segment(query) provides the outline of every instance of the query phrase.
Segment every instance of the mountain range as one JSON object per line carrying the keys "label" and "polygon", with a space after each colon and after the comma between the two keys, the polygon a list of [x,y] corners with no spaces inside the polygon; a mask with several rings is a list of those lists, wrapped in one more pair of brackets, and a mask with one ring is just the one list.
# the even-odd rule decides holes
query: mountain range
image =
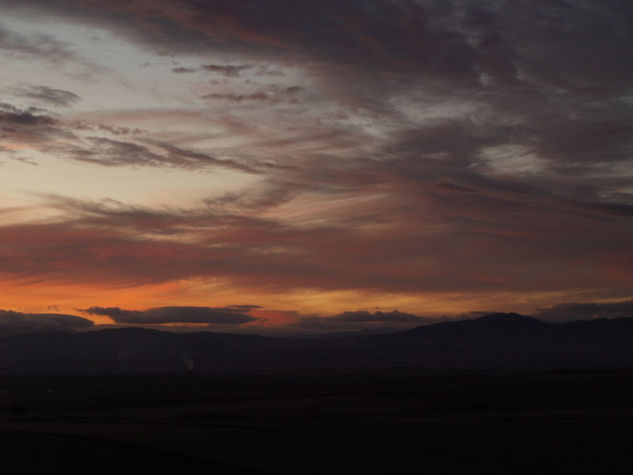
{"label": "mountain range", "polygon": [[550,370],[559,368],[580,369],[633,367],[633,318],[602,319],[561,323],[550,323],[514,313],[484,315],[477,319],[438,323],[392,334],[341,337],[333,339],[279,338],[206,332],[178,333],[139,328],[126,328],[79,332],[41,332],[0,337],[0,374],[160,373],[203,372],[262,373],[312,371],[384,371],[396,369],[461,372]]}

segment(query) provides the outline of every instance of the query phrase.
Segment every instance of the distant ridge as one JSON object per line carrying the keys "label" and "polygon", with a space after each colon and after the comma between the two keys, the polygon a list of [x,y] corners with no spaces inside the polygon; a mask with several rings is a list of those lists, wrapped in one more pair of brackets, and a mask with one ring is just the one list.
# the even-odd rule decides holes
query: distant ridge
{"label": "distant ridge", "polygon": [[516,313],[511,312],[509,313],[494,313],[482,316],[474,320],[481,323],[502,324],[527,324],[531,325],[535,323],[542,324],[547,323],[532,317],[523,315]]}
{"label": "distant ridge", "polygon": [[514,313],[495,313],[474,319],[432,324],[397,333],[329,339],[273,338],[258,336],[202,332],[181,334],[141,328],[122,328],[79,333],[53,332],[0,337],[0,374],[38,373],[51,374],[111,372],[116,373],[224,372],[245,373],[261,373],[315,370],[340,371],[357,369],[388,372],[392,368],[416,368],[427,371],[452,371],[543,370],[561,368],[633,368],[633,318],[553,323]]}
{"label": "distant ridge", "polygon": [[470,338],[507,337],[524,338],[536,335],[544,335],[553,324],[547,323],[537,319],[515,313],[494,313],[474,319],[445,322],[421,326],[392,335],[396,338]]}

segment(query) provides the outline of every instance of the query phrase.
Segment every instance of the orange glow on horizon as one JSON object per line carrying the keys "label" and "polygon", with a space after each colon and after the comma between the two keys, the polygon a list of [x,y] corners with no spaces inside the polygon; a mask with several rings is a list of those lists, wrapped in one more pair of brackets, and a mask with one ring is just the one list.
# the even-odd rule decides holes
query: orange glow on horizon
{"label": "orange glow on horizon", "polygon": [[225,285],[216,287],[185,281],[117,288],[108,288],[93,284],[58,285],[48,283],[26,284],[18,282],[1,281],[0,292],[3,296],[2,309],[30,313],[66,313],[86,317],[98,324],[113,324],[112,320],[106,316],[84,314],[81,310],[92,306],[115,307],[130,310],[144,310],[150,308],[166,306],[195,306],[224,307],[234,305],[257,305],[262,308],[253,309],[250,313],[259,320],[243,326],[248,327],[282,327],[291,324],[303,316],[331,316],[347,311],[367,310],[372,311],[391,311],[396,309],[402,312],[432,317],[459,315],[473,310],[490,311],[514,311],[526,313],[561,301],[578,297],[558,292],[545,292],[528,294],[519,299],[516,294],[494,294],[484,295],[471,293],[453,294],[390,294],[355,291],[324,291],[264,292]]}

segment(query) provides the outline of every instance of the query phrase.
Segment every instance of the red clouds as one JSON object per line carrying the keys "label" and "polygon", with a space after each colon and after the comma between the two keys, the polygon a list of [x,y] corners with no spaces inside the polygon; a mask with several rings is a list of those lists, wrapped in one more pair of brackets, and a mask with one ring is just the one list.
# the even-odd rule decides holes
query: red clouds
{"label": "red clouds", "polygon": [[[141,2],[67,1],[7,3],[7,11],[51,15],[68,25],[84,25],[124,41],[129,55],[157,73],[142,75],[140,66],[126,64],[117,73],[151,103],[124,110],[102,106],[70,120],[76,106],[101,103],[80,91],[83,83],[15,87],[14,104],[0,103],[2,154],[23,142],[44,157],[53,157],[99,173],[101,169],[165,169],[210,174],[186,205],[165,191],[160,205],[115,202],[116,183],[104,183],[104,201],[92,202],[65,184],[30,211],[42,219],[6,221],[0,229],[0,271],[9,279],[116,287],[189,281],[220,282],[239,294],[253,291],[275,293],[356,291],[376,295],[506,295],[508,310],[526,295],[556,295],[562,299],[627,298],[633,292],[631,267],[633,234],[632,130],[630,5],[616,1],[558,6],[542,0],[526,6],[486,1],[232,1],[218,0],[202,2]],[[0,49],[41,62],[80,60],[72,46],[56,40],[47,51],[39,37],[0,29]],[[250,179],[247,185],[232,184],[229,176],[245,173]],[[32,108],[30,101],[64,110],[64,114]],[[98,78],[105,92],[115,81],[105,73]],[[102,124],[104,116],[122,123]]]}
{"label": "red clouds", "polygon": [[[628,238],[617,218],[568,215],[562,222],[559,215],[570,207],[549,197],[549,209],[535,208],[534,198],[522,195],[511,197],[492,191],[474,194],[459,194],[460,212],[456,214],[452,188],[445,192],[432,185],[427,191],[395,190],[367,201],[368,209],[361,198],[324,216],[316,209],[303,216],[251,217],[202,208],[185,210],[156,209],[71,201],[53,201],[69,218],[52,223],[9,225],[0,228],[2,274],[31,281],[90,282],[113,286],[157,283],[192,278],[225,278],[238,288],[271,288],[277,291],[303,289],[370,289],[377,292],[488,291],[536,291],[615,286],[620,289],[623,283],[601,272],[606,253],[599,245],[609,244],[610,253],[628,253]],[[405,206],[417,195],[419,209]],[[600,222],[601,232],[596,235],[594,224]],[[577,264],[578,255],[583,255],[582,267]]]}

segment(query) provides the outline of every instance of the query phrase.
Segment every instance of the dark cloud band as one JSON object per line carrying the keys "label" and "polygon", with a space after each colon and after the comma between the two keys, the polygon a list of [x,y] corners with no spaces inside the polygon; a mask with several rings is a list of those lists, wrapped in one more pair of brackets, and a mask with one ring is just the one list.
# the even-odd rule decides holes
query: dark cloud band
{"label": "dark cloud band", "polygon": [[218,308],[204,307],[173,306],[175,307],[161,307],[144,310],[127,310],[116,307],[91,307],[84,310],[86,314],[107,316],[113,319],[116,323],[129,324],[144,324],[148,325],[155,324],[185,323],[206,324],[218,324],[239,325],[252,322],[257,319],[248,313],[253,306],[238,306]]}

